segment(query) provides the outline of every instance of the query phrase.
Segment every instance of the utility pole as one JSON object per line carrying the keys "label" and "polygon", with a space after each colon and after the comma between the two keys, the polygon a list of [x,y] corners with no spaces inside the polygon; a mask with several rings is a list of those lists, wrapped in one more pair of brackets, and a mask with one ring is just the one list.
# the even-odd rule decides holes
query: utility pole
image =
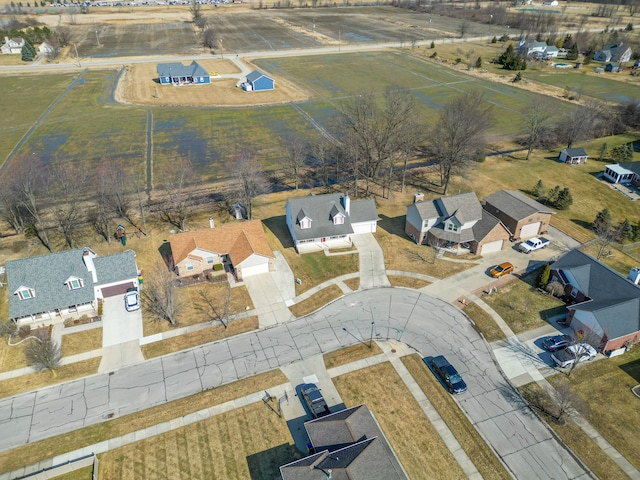
{"label": "utility pole", "polygon": [[98,48],[99,47],[101,46],[99,40],[98,33],[98,29],[95,30],[95,31],[97,43]]}
{"label": "utility pole", "polygon": [[77,42],[74,42],[74,47],[76,55],[77,62],[79,67],[81,66],[78,53],[77,46]]}

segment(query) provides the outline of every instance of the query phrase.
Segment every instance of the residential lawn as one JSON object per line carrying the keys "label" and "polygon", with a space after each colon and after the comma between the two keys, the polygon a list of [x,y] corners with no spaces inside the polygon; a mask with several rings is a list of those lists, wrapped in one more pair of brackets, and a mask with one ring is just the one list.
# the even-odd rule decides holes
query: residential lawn
{"label": "residential lawn", "polygon": [[334,382],[346,406],[350,407],[365,403],[374,414],[380,426],[411,480],[430,479],[443,479],[464,478],[464,474],[457,462],[435,429],[390,363],[381,364],[334,378]]}
{"label": "residential lawn", "polygon": [[[586,418],[600,433],[638,469],[640,469],[640,456],[637,449],[640,444],[640,399],[630,391],[633,386],[640,384],[640,346],[635,346],[631,351],[620,356],[590,363],[581,368],[576,368],[568,379],[573,391],[579,395],[588,408]],[[550,382],[555,385],[560,381],[560,376],[549,377]]]}
{"label": "residential lawn", "polygon": [[387,275],[388,279],[392,286],[397,287],[401,287],[415,289],[419,289],[424,287],[430,284],[431,282],[426,281],[412,277],[403,276],[397,275]]}
{"label": "residential lawn", "polygon": [[[207,307],[199,293],[203,292],[214,301],[218,303],[218,307],[222,307],[225,296],[229,287],[228,283],[214,283],[204,282],[200,284],[179,288],[177,292],[182,302],[182,307],[177,318],[178,325],[172,327],[167,321],[157,321],[149,315],[145,315],[143,326],[145,336],[167,331],[181,327],[214,321],[218,320]],[[230,314],[233,315],[253,309],[253,304],[247,289],[243,284],[242,286],[231,288],[231,297]]]}
{"label": "residential lawn", "polygon": [[334,284],[324,288],[310,297],[296,304],[289,307],[289,309],[295,317],[301,317],[313,312],[324,306],[334,300],[344,296],[344,294],[338,286]]}
{"label": "residential lawn", "polygon": [[354,277],[356,278],[352,278],[344,280],[343,283],[352,290],[356,292],[359,288],[360,284],[360,278],[358,277]]}
{"label": "residential lawn", "polygon": [[52,478],[52,480],[92,480],[93,466],[89,466],[61,475]]}
{"label": "residential lawn", "polygon": [[141,346],[144,358],[148,359],[164,355],[193,347],[243,333],[256,330],[259,328],[258,316],[253,316],[247,318],[234,321],[230,323],[227,330],[220,324],[204,329]]}
{"label": "residential lawn", "polygon": [[[606,255],[600,258],[600,261],[625,277],[628,275],[631,268],[638,266],[638,259],[634,258],[627,253],[615,248],[618,246],[613,244],[606,249],[611,252],[610,256]],[[582,251],[596,258],[599,248],[597,244],[593,244],[583,248]]]}
{"label": "residential lawn", "polygon": [[468,315],[489,343],[506,338],[503,332],[491,317],[491,316],[475,303],[471,303],[464,307],[463,311]]}
{"label": "residential lawn", "polygon": [[489,446],[470,422],[452,397],[435,378],[433,374],[417,354],[401,358],[404,364],[442,418],[478,470],[481,476],[486,480],[497,479],[511,479],[511,476]]}
{"label": "residential lawn", "polygon": [[338,350],[324,354],[323,357],[326,368],[328,369],[344,365],[366,358],[383,353],[379,346],[374,341],[369,349],[368,345],[358,344]]}
{"label": "residential lawn", "polygon": [[62,337],[62,341],[61,352],[63,357],[98,349],[102,348],[102,328],[94,328],[76,333],[64,334]]}
{"label": "residential lawn", "polygon": [[[553,413],[557,411],[557,405],[541,387],[533,382],[519,388],[520,392],[527,401],[541,407],[535,409],[539,414],[571,449],[595,474],[599,478],[603,480],[613,480],[629,478],[619,466],[575,423],[565,416],[562,426],[544,411]],[[632,448],[638,447],[636,443]]]}
{"label": "residential lawn", "polygon": [[100,472],[102,478],[126,480],[145,479],[149,480],[186,478],[207,480],[221,478],[232,480],[273,480],[279,477],[279,467],[303,456],[296,450],[286,420],[279,417],[260,402],[219,415],[188,426],[105,453],[100,456]]}
{"label": "residential lawn", "polygon": [[36,373],[24,375],[3,381],[0,381],[0,398],[10,397],[21,393],[38,389],[48,386],[65,382],[97,373],[101,358],[93,358],[91,359],[62,366],[57,369],[57,376],[54,377],[48,370]]}
{"label": "residential lawn", "polygon": [[[279,385],[287,383],[287,377],[279,370],[273,370],[256,376],[245,379],[178,400],[153,407],[140,412],[72,431],[68,433],[25,445],[9,451],[0,452],[0,472],[4,472],[73,450],[132,432],[176,418],[219,404]],[[103,478],[120,478],[116,477],[100,477]]]}
{"label": "residential lawn", "polygon": [[[24,353],[24,346],[29,342],[35,340],[27,340],[19,345],[9,346],[7,337],[0,337],[0,372],[4,372],[26,367],[27,365],[26,359]],[[17,341],[14,338],[13,342]]]}
{"label": "residential lawn", "polygon": [[565,308],[563,303],[555,297],[538,292],[534,286],[539,271],[536,270],[502,287],[495,293],[483,297],[483,301],[489,305],[497,312],[516,334],[541,327],[547,324],[547,319],[563,312]]}

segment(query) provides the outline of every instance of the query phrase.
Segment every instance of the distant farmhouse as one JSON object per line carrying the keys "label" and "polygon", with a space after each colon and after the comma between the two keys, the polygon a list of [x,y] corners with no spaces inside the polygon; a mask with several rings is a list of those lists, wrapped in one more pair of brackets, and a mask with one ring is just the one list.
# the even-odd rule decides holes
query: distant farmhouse
{"label": "distant farmhouse", "polygon": [[630,61],[632,54],[632,49],[622,43],[617,44],[607,45],[601,50],[594,53],[593,60],[601,62],[605,62],[622,63]]}
{"label": "distant farmhouse", "polygon": [[246,76],[246,81],[239,85],[246,91],[266,91],[275,89],[275,83],[273,79],[265,74],[256,70],[255,70],[250,73]]}
{"label": "distant farmhouse", "polygon": [[520,38],[518,46],[519,53],[524,57],[532,57],[548,59],[551,58],[557,58],[560,50],[554,45],[548,45],[545,41],[527,40],[524,36]]}
{"label": "distant farmhouse", "polygon": [[164,85],[170,84],[175,86],[192,85],[196,85],[211,84],[211,79],[210,74],[200,65],[195,60],[191,64],[187,65],[177,62],[162,64],[157,64],[157,70],[159,82]]}
{"label": "distant farmhouse", "polygon": [[5,43],[0,47],[0,51],[4,54],[20,54],[25,44],[24,38],[20,37],[9,38],[5,36]]}

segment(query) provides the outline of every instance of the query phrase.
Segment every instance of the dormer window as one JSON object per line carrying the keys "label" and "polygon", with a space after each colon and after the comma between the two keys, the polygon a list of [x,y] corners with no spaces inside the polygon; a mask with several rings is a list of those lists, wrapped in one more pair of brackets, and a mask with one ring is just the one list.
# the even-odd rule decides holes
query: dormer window
{"label": "dormer window", "polygon": [[345,217],[341,214],[338,214],[333,217],[333,224],[335,225],[339,225],[344,224]]}
{"label": "dormer window", "polygon": [[23,287],[16,292],[18,296],[21,300],[33,298],[35,297],[35,293],[33,289]]}
{"label": "dormer window", "polygon": [[65,283],[71,291],[72,290],[79,289],[83,287],[83,283],[82,279],[75,277],[70,277]]}
{"label": "dormer window", "polygon": [[453,223],[449,222],[448,224],[447,222],[446,230],[449,231],[454,232],[458,232],[459,230],[458,226]]}
{"label": "dormer window", "polygon": [[302,229],[306,229],[311,228],[311,219],[307,217],[303,218],[299,222],[301,230]]}

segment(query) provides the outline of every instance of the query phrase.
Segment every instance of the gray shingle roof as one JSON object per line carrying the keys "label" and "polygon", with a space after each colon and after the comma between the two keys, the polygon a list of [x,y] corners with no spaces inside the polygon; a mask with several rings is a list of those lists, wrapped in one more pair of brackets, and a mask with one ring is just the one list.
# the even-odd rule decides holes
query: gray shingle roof
{"label": "gray shingle roof", "polygon": [[570,157],[579,157],[588,156],[588,155],[582,146],[577,148],[566,148],[561,150],[561,152],[566,152],[566,154]]}
{"label": "gray shingle roof", "polygon": [[209,77],[210,75],[206,70],[195,61],[188,65],[185,65],[179,62],[166,63],[157,65],[157,72],[160,77]]}
{"label": "gray shingle roof", "polygon": [[549,213],[554,214],[553,210],[551,210],[538,202],[517,191],[501,190],[486,197],[484,201],[498,208],[508,216],[518,221],[536,213]]}
{"label": "gray shingle roof", "polygon": [[[482,210],[482,219],[472,226],[474,241],[481,242],[496,226],[502,222],[485,210]],[[506,235],[508,236],[508,230],[504,226]]]}
{"label": "gray shingle roof", "polygon": [[[91,274],[87,269],[82,258],[84,249],[75,249],[45,255],[9,261],[5,265],[10,299],[9,318],[19,318],[35,314],[47,312],[60,308],[87,303],[95,300],[94,287],[137,277],[137,269],[133,252],[129,251],[103,257],[93,258],[98,280],[95,285]],[[35,297],[21,301],[15,293],[21,286],[33,289]],[[82,280],[83,288],[71,290],[65,283],[71,276]]]}
{"label": "gray shingle roof", "polygon": [[422,220],[436,218],[440,215],[439,214],[435,206],[433,201],[425,201],[421,202],[418,202],[412,205],[414,205]]}
{"label": "gray shingle roof", "polygon": [[247,82],[252,83],[258,80],[259,78],[264,77],[268,78],[272,80],[271,77],[270,77],[263,73],[257,70],[254,70],[246,76]]}
{"label": "gray shingle roof", "polygon": [[559,270],[573,277],[580,291],[591,299],[571,307],[572,309],[591,312],[610,340],[640,331],[640,287],[634,284],[619,274],[590,256],[578,250],[572,250],[561,258],[550,267],[555,270]]}
{"label": "gray shingle roof", "polygon": [[[297,241],[337,235],[349,235],[353,233],[352,223],[356,223],[377,220],[377,211],[373,200],[350,201],[350,215],[347,215],[341,203],[342,194],[322,194],[290,199],[287,202],[292,218],[296,219],[294,229]],[[332,212],[344,214],[346,218],[343,224],[333,224]],[[305,216],[312,220],[310,228],[300,229],[299,220]]]}
{"label": "gray shingle roof", "polygon": [[632,162],[625,162],[618,164],[621,167],[640,176],[640,161],[636,161]]}
{"label": "gray shingle roof", "polygon": [[482,208],[474,192],[470,192],[462,194],[447,197],[443,197],[435,201],[437,207],[441,207],[444,209],[441,213],[443,217],[448,218],[453,217],[462,225],[468,222],[481,219],[482,215]]}

